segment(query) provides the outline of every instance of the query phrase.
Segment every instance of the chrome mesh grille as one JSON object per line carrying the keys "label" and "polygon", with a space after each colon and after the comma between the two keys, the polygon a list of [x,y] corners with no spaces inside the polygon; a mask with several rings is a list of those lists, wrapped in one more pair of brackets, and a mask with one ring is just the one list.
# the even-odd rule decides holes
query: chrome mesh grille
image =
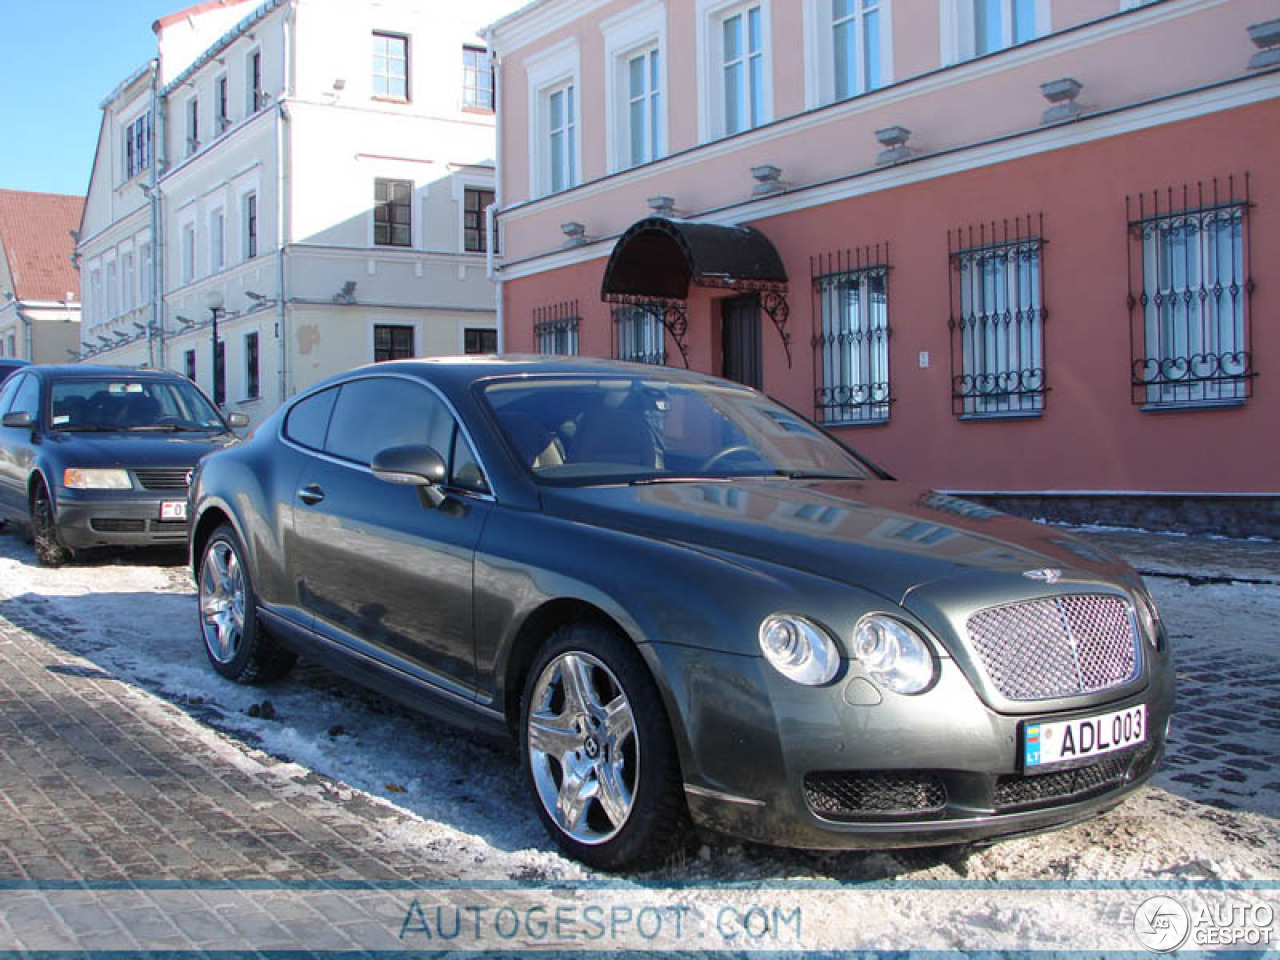
{"label": "chrome mesh grille", "polygon": [[1068,595],[984,609],[968,618],[968,635],[988,678],[1007,700],[1034,701],[1092,693],[1119,686],[1135,678],[1138,672],[1138,634],[1131,606],[1122,598],[1104,595]]}

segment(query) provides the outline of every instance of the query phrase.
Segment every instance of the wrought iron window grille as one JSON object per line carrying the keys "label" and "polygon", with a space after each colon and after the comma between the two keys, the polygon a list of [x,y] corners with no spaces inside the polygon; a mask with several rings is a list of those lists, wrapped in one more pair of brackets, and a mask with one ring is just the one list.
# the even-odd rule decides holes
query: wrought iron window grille
{"label": "wrought iron window grille", "polygon": [[[663,327],[679,351],[685,368],[689,368],[689,349],[687,341],[688,323],[687,301],[682,299],[648,297],[625,294],[610,293],[602,295],[604,302],[609,303],[614,311],[624,307],[636,307],[653,311],[660,311],[661,320]],[[615,344],[615,356],[619,356],[616,342]],[[664,345],[663,354],[665,364],[666,353]]]}
{"label": "wrought iron window grille", "polygon": [[535,308],[533,318],[536,350],[539,354],[550,355],[576,356],[579,352],[579,336],[580,320],[579,301],[572,300]]}
{"label": "wrought iron window grille", "polygon": [[1043,412],[1047,391],[1043,329],[1049,313],[1044,305],[1043,253],[1045,248],[1043,213],[948,231],[948,246],[951,270],[949,327],[953,414],[963,419],[993,419],[1038,416]]}
{"label": "wrought iron window grille", "polygon": [[891,333],[888,286],[889,244],[878,244],[857,249],[831,252],[810,258],[814,324],[812,340],[816,420],[831,425],[887,422],[893,400],[890,388],[889,350]]}
{"label": "wrought iron window grille", "polygon": [[667,361],[665,342],[665,320],[666,302],[661,299],[631,304],[611,304],[613,326],[613,358],[621,360],[656,365],[666,365]]}
{"label": "wrought iron window grille", "polygon": [[1250,264],[1250,183],[1248,175],[1204,182],[1127,197],[1130,338],[1132,403],[1151,410],[1238,405],[1250,397],[1257,371],[1253,368],[1250,301],[1254,286]]}

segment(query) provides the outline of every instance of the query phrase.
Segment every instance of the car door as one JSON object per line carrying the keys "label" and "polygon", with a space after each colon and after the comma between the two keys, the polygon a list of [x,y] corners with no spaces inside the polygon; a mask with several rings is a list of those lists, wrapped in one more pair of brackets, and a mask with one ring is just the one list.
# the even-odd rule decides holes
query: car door
{"label": "car door", "polygon": [[[464,462],[475,459],[447,404],[421,380],[397,376],[372,376],[345,382],[336,395],[322,455],[312,456],[302,472],[296,493],[291,556],[301,605],[313,616],[315,631],[469,700],[475,696],[472,604],[474,552],[491,505],[482,485],[467,480],[476,475]],[[388,483],[372,474],[368,463],[382,450],[406,444],[426,444],[440,452],[451,469],[446,501],[434,507],[415,486]]]}
{"label": "car door", "polygon": [[[0,506],[6,513],[21,516],[27,513],[26,482],[33,456],[33,428],[0,427]],[[38,423],[39,405],[39,379],[33,375],[21,373],[7,380],[0,390],[0,417],[9,412],[29,412]]]}

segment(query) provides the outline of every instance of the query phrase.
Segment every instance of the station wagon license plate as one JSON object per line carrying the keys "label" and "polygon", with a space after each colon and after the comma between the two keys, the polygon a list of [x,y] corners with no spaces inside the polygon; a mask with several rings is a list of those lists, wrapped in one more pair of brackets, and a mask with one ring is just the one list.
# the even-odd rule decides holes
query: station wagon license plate
{"label": "station wagon license plate", "polygon": [[161,503],[160,514],[160,520],[177,521],[185,521],[187,518],[187,502],[183,500],[181,501],[165,501]]}
{"label": "station wagon license plate", "polygon": [[1054,722],[1032,722],[1024,725],[1024,769],[1026,773],[1036,773],[1076,761],[1132,747],[1145,742],[1147,734],[1147,713],[1145,704],[1101,715]]}

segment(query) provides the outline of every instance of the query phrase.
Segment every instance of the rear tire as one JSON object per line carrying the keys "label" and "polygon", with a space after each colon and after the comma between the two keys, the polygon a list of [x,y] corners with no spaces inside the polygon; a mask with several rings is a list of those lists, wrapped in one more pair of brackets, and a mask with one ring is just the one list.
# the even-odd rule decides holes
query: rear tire
{"label": "rear tire", "polygon": [[73,559],[73,552],[62,544],[58,536],[51,498],[48,490],[43,480],[38,480],[30,501],[30,524],[33,544],[37,562],[43,566],[57,568]]}
{"label": "rear tire", "polygon": [[207,655],[213,668],[225,678],[246,685],[270,682],[285,675],[296,661],[296,655],[278,644],[261,629],[257,620],[256,597],[244,558],[244,550],[234,529],[224,523],[216,529],[205,544],[197,574],[198,617]]}
{"label": "rear tire", "polygon": [[539,815],[549,833],[567,855],[594,868],[609,871],[644,868],[660,863],[688,841],[690,833],[680,765],[666,712],[651,674],[633,644],[613,630],[592,623],[573,623],[556,630],[539,651],[528,674],[521,705],[520,742],[522,765]]}

